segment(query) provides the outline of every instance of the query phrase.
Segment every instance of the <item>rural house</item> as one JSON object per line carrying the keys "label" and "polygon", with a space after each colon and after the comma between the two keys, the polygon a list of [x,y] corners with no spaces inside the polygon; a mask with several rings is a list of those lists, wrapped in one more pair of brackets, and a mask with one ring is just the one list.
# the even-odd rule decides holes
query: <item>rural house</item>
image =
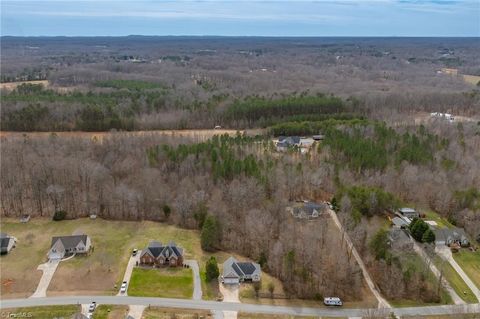
{"label": "rural house", "polygon": [[174,242],[164,245],[157,241],[151,241],[147,247],[141,252],[140,259],[140,264],[145,265],[151,265],[160,266],[164,265],[175,266],[183,266],[183,249],[177,246]]}
{"label": "rural house", "polygon": [[284,151],[292,147],[300,147],[301,143],[301,138],[298,136],[290,136],[288,137],[280,136],[276,145],[277,149],[277,151]]}
{"label": "rural house", "polygon": [[400,208],[398,211],[400,215],[401,215],[410,219],[419,218],[420,216],[420,215],[415,209],[411,208]]}
{"label": "rural house", "polygon": [[287,211],[291,213],[295,218],[304,219],[310,219],[319,217],[322,213],[324,213],[327,207],[326,204],[318,204],[311,202],[305,202],[300,205],[298,205],[291,207],[287,207]]}
{"label": "rural house", "polygon": [[397,228],[392,228],[388,234],[388,241],[389,245],[392,249],[399,250],[413,250],[413,245],[414,245],[413,241],[406,232],[405,230]]}
{"label": "rural house", "polygon": [[229,257],[223,264],[223,270],[221,278],[221,282],[225,284],[237,284],[241,282],[247,281],[251,281],[256,282],[260,281],[261,275],[261,268],[258,263],[250,262],[239,262],[233,257]]}
{"label": "rural house", "polygon": [[451,229],[447,228],[438,229],[434,230],[435,238],[435,245],[445,245],[449,246],[453,244],[457,244],[461,246],[469,246],[470,242],[463,228],[458,228],[456,227]]}
{"label": "rural house", "polygon": [[0,233],[1,248],[0,253],[3,254],[8,254],[15,246],[15,239],[5,233]]}
{"label": "rural house", "polygon": [[91,247],[91,240],[89,236],[85,235],[73,235],[69,236],[61,236],[52,238],[51,247],[47,257],[50,259],[62,259],[64,256],[72,254],[87,254]]}

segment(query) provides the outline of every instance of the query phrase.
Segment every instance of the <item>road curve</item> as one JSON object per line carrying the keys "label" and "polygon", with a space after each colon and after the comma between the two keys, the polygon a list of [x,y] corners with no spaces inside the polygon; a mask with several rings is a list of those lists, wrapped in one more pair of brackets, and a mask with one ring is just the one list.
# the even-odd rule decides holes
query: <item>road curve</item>
{"label": "road curve", "polygon": [[[4,309],[9,308],[78,304],[87,304],[94,300],[99,304],[120,305],[137,305],[163,307],[185,309],[197,309],[219,311],[240,311],[250,313],[279,314],[306,316],[354,317],[363,316],[369,313],[373,313],[380,309],[362,309],[328,308],[294,307],[265,305],[247,304],[227,302],[221,302],[201,300],[137,297],[101,296],[62,296],[60,297],[28,298],[24,299],[8,299],[0,300],[0,308]],[[480,313],[480,304],[471,304],[467,305],[452,305],[436,306],[401,308],[389,308],[383,310],[389,312],[393,312],[398,316],[413,315],[438,315],[468,313]]]}

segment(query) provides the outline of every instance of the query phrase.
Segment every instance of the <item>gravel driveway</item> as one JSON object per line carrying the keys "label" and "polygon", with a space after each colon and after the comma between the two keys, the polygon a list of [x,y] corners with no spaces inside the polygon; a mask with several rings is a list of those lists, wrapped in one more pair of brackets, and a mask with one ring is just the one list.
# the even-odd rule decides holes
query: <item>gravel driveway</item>
{"label": "gravel driveway", "polygon": [[[226,302],[233,302],[240,303],[239,296],[239,290],[240,286],[238,285],[225,285],[221,283],[219,283],[219,289],[220,291],[223,296],[223,301]],[[222,314],[221,314],[217,312],[214,313],[214,317],[217,319],[223,318],[226,319],[237,319],[237,311],[223,311]]]}
{"label": "gravel driveway", "polygon": [[186,259],[185,264],[189,265],[193,272],[194,286],[193,297],[191,297],[195,300],[200,300],[202,299],[202,295],[201,280],[200,275],[198,262],[195,260],[187,260]]}

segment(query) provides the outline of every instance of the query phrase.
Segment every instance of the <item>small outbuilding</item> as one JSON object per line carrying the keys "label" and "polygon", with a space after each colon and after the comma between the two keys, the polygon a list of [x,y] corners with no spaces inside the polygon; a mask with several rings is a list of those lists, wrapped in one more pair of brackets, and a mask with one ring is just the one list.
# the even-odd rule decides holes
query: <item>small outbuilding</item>
{"label": "small outbuilding", "polygon": [[403,207],[405,208],[401,208],[398,210],[399,214],[410,219],[419,218],[420,216],[420,215],[415,209],[411,208]]}
{"label": "small outbuilding", "polygon": [[0,241],[1,245],[0,252],[2,254],[8,254],[15,246],[15,238],[14,238],[10,236],[5,233],[0,233]]}

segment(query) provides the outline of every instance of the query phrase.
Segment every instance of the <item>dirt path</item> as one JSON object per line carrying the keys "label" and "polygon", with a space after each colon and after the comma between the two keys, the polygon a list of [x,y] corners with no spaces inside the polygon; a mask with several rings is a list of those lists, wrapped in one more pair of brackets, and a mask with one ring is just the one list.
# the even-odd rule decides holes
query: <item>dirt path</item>
{"label": "dirt path", "polygon": [[455,270],[462,279],[467,285],[473,293],[479,302],[480,302],[480,289],[478,289],[468,276],[458,264],[453,257],[452,254],[451,250],[447,247],[443,247],[439,248],[436,248],[436,252],[444,259],[450,263],[450,264]]}
{"label": "dirt path", "polygon": [[378,308],[391,308],[390,304],[381,295],[379,291],[376,287],[367,270],[361,258],[353,244],[349,236],[346,231],[345,231],[336,214],[332,209],[326,209],[330,215],[332,219],[343,235],[347,243],[348,247],[350,247],[353,255],[361,269],[368,286],[373,294],[376,298],[378,302]]}

